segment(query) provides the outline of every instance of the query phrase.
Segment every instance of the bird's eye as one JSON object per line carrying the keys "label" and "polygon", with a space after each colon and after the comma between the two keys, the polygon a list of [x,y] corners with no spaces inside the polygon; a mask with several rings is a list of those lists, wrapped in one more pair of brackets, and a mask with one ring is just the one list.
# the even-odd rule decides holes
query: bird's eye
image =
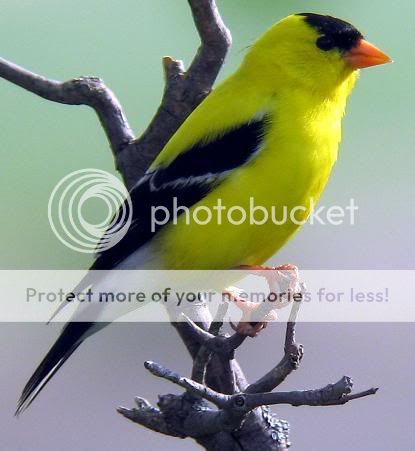
{"label": "bird's eye", "polygon": [[330,37],[324,35],[324,36],[319,37],[316,42],[317,47],[324,51],[327,51],[332,49],[335,47],[335,43],[334,42]]}

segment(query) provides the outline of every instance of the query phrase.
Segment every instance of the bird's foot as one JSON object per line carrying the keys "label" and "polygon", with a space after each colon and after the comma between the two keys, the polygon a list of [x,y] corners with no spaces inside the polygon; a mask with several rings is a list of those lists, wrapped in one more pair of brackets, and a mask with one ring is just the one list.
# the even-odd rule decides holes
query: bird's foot
{"label": "bird's foot", "polygon": [[231,327],[238,333],[245,336],[256,337],[260,331],[266,328],[268,322],[277,319],[277,313],[273,310],[267,313],[266,317],[264,317],[262,321],[258,321],[254,320],[257,310],[262,304],[248,300],[245,292],[237,287],[228,287],[223,292],[223,296],[229,301],[234,303],[242,312],[242,317],[238,324],[236,325],[231,322]]}
{"label": "bird's foot", "polygon": [[301,292],[301,287],[298,269],[295,265],[289,264],[283,264],[285,265],[273,266],[259,266],[243,265],[237,268],[248,271],[250,274],[265,278],[267,282],[270,292],[269,298],[275,305],[274,309],[279,309],[285,307],[291,300],[292,294]]}
{"label": "bird's foot", "polygon": [[224,296],[234,303],[242,312],[242,317],[238,324],[232,326],[236,332],[246,336],[255,337],[259,334],[261,330],[266,329],[268,322],[277,320],[277,314],[275,310],[284,307],[290,302],[292,294],[300,292],[301,290],[299,279],[298,268],[291,264],[286,264],[279,266],[252,266],[244,265],[237,268],[246,270],[255,275],[260,276],[265,278],[270,289],[269,300],[272,296],[273,307],[258,321],[258,310],[263,303],[249,301],[243,291],[235,287],[230,287],[224,290]]}

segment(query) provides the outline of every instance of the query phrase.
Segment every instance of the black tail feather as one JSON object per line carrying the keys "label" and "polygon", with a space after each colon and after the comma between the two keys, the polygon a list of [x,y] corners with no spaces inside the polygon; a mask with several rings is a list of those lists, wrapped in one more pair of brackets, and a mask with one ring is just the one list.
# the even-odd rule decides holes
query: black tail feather
{"label": "black tail feather", "polygon": [[71,355],[83,341],[85,332],[91,327],[93,323],[87,322],[80,322],[76,323],[67,323],[58,339],[49,351],[29,380],[24,388],[21,396],[19,400],[15,414],[17,416],[29,407],[34,400],[52,377]]}

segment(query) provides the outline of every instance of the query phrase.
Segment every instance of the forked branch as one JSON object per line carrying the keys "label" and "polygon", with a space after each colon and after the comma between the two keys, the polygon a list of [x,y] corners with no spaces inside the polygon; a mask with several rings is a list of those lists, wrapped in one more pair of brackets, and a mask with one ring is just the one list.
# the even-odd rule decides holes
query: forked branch
{"label": "forked branch", "polygon": [[[228,434],[240,444],[239,434],[243,435],[245,430],[260,425],[260,429],[255,430],[256,449],[267,450],[283,450],[289,446],[288,431],[288,423],[275,418],[269,413],[268,406],[272,405],[287,404],[294,406],[325,406],[342,405],[352,400],[376,394],[376,388],[352,394],[353,383],[350,377],[344,376],[337,382],[318,389],[298,391],[280,392],[264,391],[267,387],[277,385],[281,382],[282,372],[286,376],[298,366],[300,359],[295,366],[282,365],[283,360],[288,358],[292,349],[300,350],[300,346],[295,343],[295,325],[300,302],[293,304],[286,330],[285,355],[282,361],[271,371],[257,382],[248,386],[246,390],[232,392],[231,394],[218,392],[204,383],[204,378],[197,380],[186,378],[155,362],[146,362],[145,367],[154,375],[167,380],[187,391],[182,395],[165,395],[161,397],[157,409],[150,406],[148,402],[139,398],[138,409],[118,408],[119,413],[134,422],[168,435],[194,438],[208,449],[227,449],[225,448],[210,447],[209,443],[219,434]],[[200,350],[194,362],[203,368],[202,374],[204,375],[208,360],[203,360],[200,354],[201,350],[211,355],[219,355],[224,359],[231,359],[235,350],[244,340],[236,333],[229,337],[211,335],[187,318],[187,323],[201,344]],[[258,414],[257,408],[261,408],[262,413]]]}
{"label": "forked branch", "polygon": [[87,105],[95,110],[108,138],[115,160],[115,164],[129,189],[136,183],[173,134],[188,116],[210,91],[222,65],[231,42],[231,35],[221,19],[214,0],[189,0],[194,20],[201,39],[201,44],[188,70],[184,70],[184,64],[169,57],[163,58],[163,65],[166,77],[166,86],[162,101],[155,116],[146,130],[140,137],[136,138],[129,125],[120,103],[112,91],[98,77],[81,77],[62,82],[50,79],[32,72],[6,60],[0,58],[0,77],[47,100],[70,105]]}
{"label": "forked branch", "polygon": [[81,77],[62,82],[46,78],[19,66],[4,59],[0,58],[0,76],[14,84],[31,92],[47,100],[68,105],[85,105],[94,109],[108,138],[111,148],[116,160],[120,151],[126,146],[133,141],[134,135],[129,125],[120,103],[111,90],[107,88],[101,79],[94,77]]}

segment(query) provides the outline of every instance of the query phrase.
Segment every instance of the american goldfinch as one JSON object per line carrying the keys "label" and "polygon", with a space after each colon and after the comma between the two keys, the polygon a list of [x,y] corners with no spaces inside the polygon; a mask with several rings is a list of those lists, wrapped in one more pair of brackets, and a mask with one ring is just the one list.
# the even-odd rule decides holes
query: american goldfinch
{"label": "american goldfinch", "polygon": [[[249,212],[251,200],[267,210],[274,208],[278,216],[283,206],[292,209],[299,206],[299,219],[306,219],[310,212],[310,199],[317,200],[325,187],[336,159],[341,136],[341,123],[347,101],[358,76],[359,69],[391,62],[387,55],[365,40],[360,32],[350,24],[337,18],[309,13],[290,15],[274,25],[252,45],[238,70],[214,89],[186,120],[170,140],[145,175],[132,190],[133,222],[126,236],[117,244],[99,255],[91,270],[133,269],[227,269],[262,264],[287,242],[300,226],[296,220],[277,225],[270,219],[253,224],[249,221],[235,223],[227,216],[201,224],[192,214],[199,206],[214,212],[219,200],[225,209],[237,206]],[[17,414],[25,409],[34,399],[53,375],[83,341],[106,324],[86,322],[70,322],[64,328],[60,336],[26,385],[18,403]],[[190,214],[167,218],[176,205],[189,208]],[[90,285],[103,283],[87,275],[76,289],[81,290]],[[156,211],[159,216],[150,218]]]}

